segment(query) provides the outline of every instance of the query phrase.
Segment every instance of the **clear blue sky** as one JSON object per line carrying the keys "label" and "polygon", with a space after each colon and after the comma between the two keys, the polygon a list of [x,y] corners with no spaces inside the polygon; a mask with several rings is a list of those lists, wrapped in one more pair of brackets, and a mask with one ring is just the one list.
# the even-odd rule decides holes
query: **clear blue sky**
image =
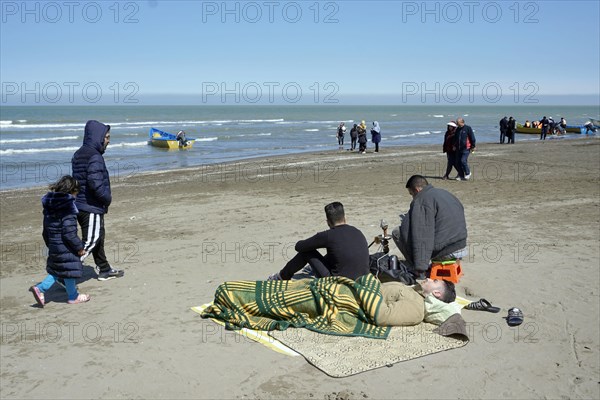
{"label": "clear blue sky", "polygon": [[[1,0],[0,68],[4,93],[2,105],[17,99],[24,82],[26,88],[61,85],[65,98],[70,84],[77,96],[85,84],[93,83],[108,93],[116,81],[122,95],[134,92],[128,82],[135,83],[136,98],[170,94],[169,101],[184,102],[210,89],[219,97],[223,84],[232,91],[246,89],[247,99],[258,84],[266,97],[271,84],[276,95],[281,95],[282,86],[291,83],[313,95],[316,82],[322,96],[331,94],[343,104],[347,99],[367,103],[383,103],[389,98],[420,100],[424,89],[449,97],[458,86],[465,99],[471,90],[478,97],[484,88],[500,89],[505,99],[529,95],[541,99],[548,95],[573,95],[571,101],[598,105],[600,88],[600,1],[459,1],[455,2],[391,1],[258,1],[254,2],[190,1],[76,1],[74,5],[61,1],[9,1]],[[435,101],[432,93],[425,102]]]}

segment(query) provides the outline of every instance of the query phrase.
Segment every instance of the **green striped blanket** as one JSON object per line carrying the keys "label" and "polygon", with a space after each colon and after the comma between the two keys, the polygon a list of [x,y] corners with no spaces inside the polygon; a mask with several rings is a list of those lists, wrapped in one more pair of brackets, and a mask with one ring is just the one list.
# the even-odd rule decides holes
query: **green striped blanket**
{"label": "green striped blanket", "polygon": [[232,281],[221,284],[216,291],[214,302],[201,314],[203,318],[215,318],[225,322],[227,329],[284,330],[290,327],[302,327],[321,333],[346,336],[359,336],[386,339],[391,328],[376,326],[376,316],[382,297],[379,279],[369,274],[359,278],[355,281],[342,277],[332,277],[291,281]]}

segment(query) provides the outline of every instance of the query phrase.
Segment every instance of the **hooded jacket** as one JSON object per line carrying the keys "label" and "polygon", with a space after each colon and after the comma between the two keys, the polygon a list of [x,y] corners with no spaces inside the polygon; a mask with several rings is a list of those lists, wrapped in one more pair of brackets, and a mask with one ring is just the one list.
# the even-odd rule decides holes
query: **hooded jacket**
{"label": "hooded jacket", "polygon": [[375,143],[380,143],[381,141],[381,135],[379,123],[376,121],[374,122],[373,123],[373,127],[371,130],[372,138],[372,142]]}
{"label": "hooded jacket", "polygon": [[91,120],[86,123],[84,134],[83,144],[74,154],[72,160],[72,176],[79,181],[80,187],[80,191],[77,197],[76,205],[79,210],[91,213],[100,214],[105,214],[110,206],[112,199],[109,175],[103,157],[105,136],[111,127],[97,121]]}
{"label": "hooded jacket", "polygon": [[467,231],[463,207],[460,201],[452,194],[442,189],[435,188],[431,185],[427,185],[413,199],[408,213],[402,221],[400,228],[400,241],[406,244],[406,259],[416,270],[424,272],[428,270],[430,260],[450,254],[466,247]]}
{"label": "hooded jacket", "polygon": [[78,210],[75,204],[75,198],[69,194],[57,192],[49,192],[42,198],[43,212],[44,216],[43,225],[43,238],[45,243],[48,248],[48,254],[46,270],[50,274],[60,278],[77,278],[81,277],[83,268],[80,258],[77,254],[84,247],[82,242],[77,235],[77,221],[76,217]]}

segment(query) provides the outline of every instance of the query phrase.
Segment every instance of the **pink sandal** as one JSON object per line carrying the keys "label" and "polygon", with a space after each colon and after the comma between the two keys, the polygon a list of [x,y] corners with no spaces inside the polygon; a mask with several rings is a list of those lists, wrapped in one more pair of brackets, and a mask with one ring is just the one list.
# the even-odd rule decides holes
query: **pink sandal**
{"label": "pink sandal", "polygon": [[90,296],[86,294],[79,294],[77,298],[74,300],[68,300],[68,304],[77,304],[87,302],[90,300]]}
{"label": "pink sandal", "polygon": [[42,308],[43,308],[45,304],[45,300],[44,295],[39,289],[37,286],[33,286],[29,288],[29,290],[33,295],[38,305]]}

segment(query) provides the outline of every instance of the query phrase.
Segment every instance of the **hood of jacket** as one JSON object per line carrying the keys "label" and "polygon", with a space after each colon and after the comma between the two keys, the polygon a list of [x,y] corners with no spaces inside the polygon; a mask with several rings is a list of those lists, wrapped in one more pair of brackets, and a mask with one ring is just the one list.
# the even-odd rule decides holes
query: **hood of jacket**
{"label": "hood of jacket", "polygon": [[49,215],[55,215],[61,218],[67,215],[74,214],[78,214],[78,210],[75,204],[75,198],[71,195],[66,193],[56,192],[48,192],[42,199],[42,203],[44,210],[44,214]]}
{"label": "hood of jacket", "polygon": [[378,122],[376,121],[373,122],[373,128],[371,129],[378,133],[380,133],[380,127]]}
{"label": "hood of jacket", "polygon": [[104,145],[104,141],[106,133],[110,130],[110,125],[106,125],[94,120],[89,120],[85,126],[83,144],[91,147],[103,154],[105,150]]}

